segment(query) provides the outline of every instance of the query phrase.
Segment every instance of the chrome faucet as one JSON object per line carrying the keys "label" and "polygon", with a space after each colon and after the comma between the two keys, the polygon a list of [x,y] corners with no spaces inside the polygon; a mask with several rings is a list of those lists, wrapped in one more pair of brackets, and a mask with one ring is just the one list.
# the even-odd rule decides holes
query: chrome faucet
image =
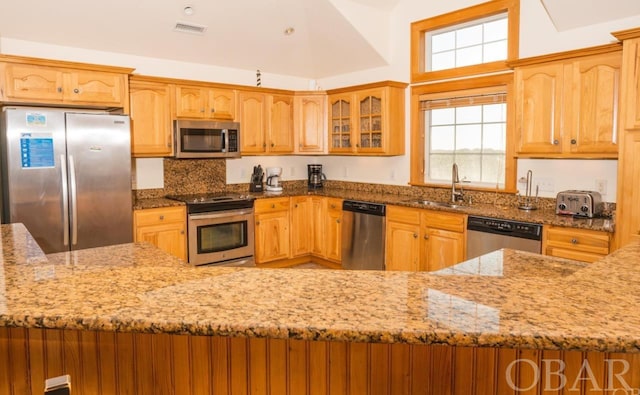
{"label": "chrome faucet", "polygon": [[452,167],[452,180],[451,201],[454,203],[458,201],[464,201],[463,189],[462,186],[459,186],[459,190],[456,189],[456,185],[461,183],[460,182],[458,168],[457,164],[455,162]]}

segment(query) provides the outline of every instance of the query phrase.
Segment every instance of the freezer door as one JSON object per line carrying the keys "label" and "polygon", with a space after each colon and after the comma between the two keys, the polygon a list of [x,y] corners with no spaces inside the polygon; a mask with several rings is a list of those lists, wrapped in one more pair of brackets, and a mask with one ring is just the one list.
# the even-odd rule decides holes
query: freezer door
{"label": "freezer door", "polygon": [[66,113],[67,157],[69,179],[69,201],[71,249],[80,249],[133,242],[132,216],[131,162],[130,151],[130,128],[129,117],[125,115],[112,115],[77,113]]}
{"label": "freezer door", "polygon": [[64,184],[63,180],[65,147],[64,134],[65,120],[63,112],[34,108],[23,109],[13,108],[5,108],[2,113],[2,123],[3,211],[3,222],[8,223],[23,223],[45,253],[65,251],[69,248],[64,245],[65,235],[64,220],[67,206],[62,196]]}

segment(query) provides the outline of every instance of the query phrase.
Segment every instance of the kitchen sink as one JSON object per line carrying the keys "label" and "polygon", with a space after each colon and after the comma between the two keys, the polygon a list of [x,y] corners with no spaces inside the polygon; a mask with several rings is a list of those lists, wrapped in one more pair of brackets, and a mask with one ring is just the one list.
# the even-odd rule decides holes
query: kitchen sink
{"label": "kitchen sink", "polygon": [[427,200],[417,199],[419,200],[409,200],[405,202],[417,204],[425,206],[441,207],[454,208],[459,208],[464,206],[456,204],[455,203],[447,202],[443,202]]}

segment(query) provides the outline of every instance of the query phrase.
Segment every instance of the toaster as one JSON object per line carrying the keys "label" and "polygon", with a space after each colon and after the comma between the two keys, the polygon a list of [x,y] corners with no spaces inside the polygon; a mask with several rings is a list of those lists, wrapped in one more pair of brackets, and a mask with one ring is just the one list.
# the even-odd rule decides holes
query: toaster
{"label": "toaster", "polygon": [[600,193],[595,191],[571,190],[558,192],[556,200],[556,214],[565,215],[571,215],[579,217],[592,218],[603,213],[603,204]]}

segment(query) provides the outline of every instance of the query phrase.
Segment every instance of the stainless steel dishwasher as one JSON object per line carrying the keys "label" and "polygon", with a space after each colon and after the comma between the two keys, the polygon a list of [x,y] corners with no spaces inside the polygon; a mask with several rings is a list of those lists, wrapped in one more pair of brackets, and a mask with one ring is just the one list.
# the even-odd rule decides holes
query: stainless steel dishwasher
{"label": "stainless steel dishwasher", "polygon": [[541,247],[542,225],[531,223],[475,216],[469,216],[467,224],[467,259],[471,259],[484,254],[503,248],[507,248],[531,252],[541,253]]}
{"label": "stainless steel dishwasher", "polygon": [[342,265],[344,269],[373,270],[385,270],[384,257],[386,206],[381,204],[347,200],[343,200],[342,248]]}

